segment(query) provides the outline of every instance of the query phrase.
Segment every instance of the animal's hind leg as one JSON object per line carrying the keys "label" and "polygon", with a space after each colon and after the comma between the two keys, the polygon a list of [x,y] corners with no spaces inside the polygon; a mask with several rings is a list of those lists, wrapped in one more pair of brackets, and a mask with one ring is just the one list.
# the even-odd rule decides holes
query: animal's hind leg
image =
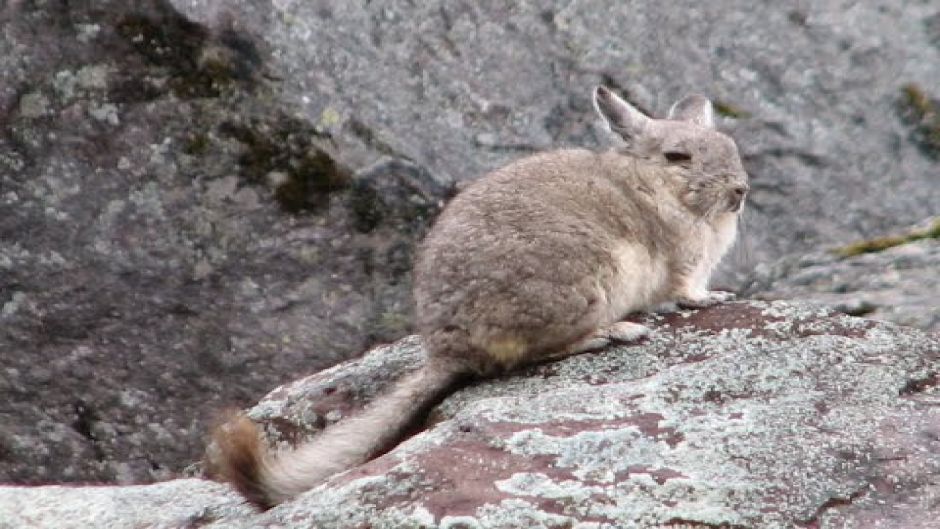
{"label": "animal's hind leg", "polygon": [[631,322],[621,321],[598,330],[552,355],[551,359],[557,359],[572,355],[601,349],[613,342],[632,342],[649,334],[650,329],[643,325]]}

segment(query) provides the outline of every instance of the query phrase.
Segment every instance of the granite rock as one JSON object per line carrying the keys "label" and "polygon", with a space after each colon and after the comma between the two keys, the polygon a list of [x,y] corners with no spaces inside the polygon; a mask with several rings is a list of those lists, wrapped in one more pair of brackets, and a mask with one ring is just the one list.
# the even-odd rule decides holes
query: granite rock
{"label": "granite rock", "polygon": [[[701,311],[656,314],[636,318],[651,326],[654,332],[644,340],[529,368],[497,379],[472,383],[447,398],[430,416],[424,428],[385,455],[332,478],[307,493],[261,514],[245,507],[234,493],[205,480],[179,480],[145,487],[37,488],[0,487],[0,527],[86,527],[94,519],[100,527],[348,528],[352,527],[479,528],[817,528],[867,527],[921,529],[934,527],[938,514],[940,463],[940,340],[911,328],[846,316],[814,305],[779,302],[735,302]],[[349,414],[383,391],[395,377],[421,364],[420,339],[412,337],[273,391],[249,412],[275,443],[289,443]]]}

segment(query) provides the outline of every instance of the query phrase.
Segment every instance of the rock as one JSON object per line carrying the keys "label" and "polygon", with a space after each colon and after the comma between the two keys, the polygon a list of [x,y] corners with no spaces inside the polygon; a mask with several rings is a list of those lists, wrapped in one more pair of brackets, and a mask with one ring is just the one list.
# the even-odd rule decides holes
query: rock
{"label": "rock", "polygon": [[411,330],[410,263],[416,242],[451,191],[422,167],[351,138],[339,143],[283,98],[269,76],[264,43],[236,28],[216,31],[185,18],[165,1],[130,3],[118,2],[15,2],[2,8],[4,33],[0,43],[0,68],[12,83],[0,83],[0,213],[0,347],[4,357],[0,380],[0,481],[31,483],[55,481],[145,482],[177,474],[203,451],[204,435],[213,415],[231,405],[245,405],[296,372],[315,372],[376,343],[394,340]]}
{"label": "rock", "polygon": [[56,528],[60,529],[145,527],[155,529],[170,529],[202,527],[218,519],[229,520],[252,517],[252,511],[223,486],[205,480],[179,479],[174,481],[144,486],[104,487],[71,487],[57,486],[35,487],[0,487],[0,529]]}
{"label": "rock", "polygon": [[722,127],[737,137],[753,180],[743,248],[721,280],[733,288],[756,263],[890,230],[936,213],[940,187],[935,186],[932,135],[940,75],[934,6],[875,2],[790,8],[736,0],[703,3],[538,1],[485,7],[475,2],[356,2],[149,0],[137,2],[14,0],[0,6],[0,316],[0,418],[0,481],[146,481],[175,475],[201,451],[203,433],[218,408],[246,403],[299,372],[312,372],[410,332],[409,264],[415,243],[453,186],[531,151],[562,145],[598,146],[603,142],[587,97],[592,86],[603,82],[659,116],[679,95],[698,89],[716,100]]}
{"label": "rock", "polygon": [[643,108],[662,116],[680,95],[701,90],[717,101],[721,125],[739,140],[753,182],[747,221],[747,258],[731,264],[730,272],[746,272],[759,262],[845,240],[873,236],[935,215],[940,189],[935,184],[931,141],[940,74],[936,36],[936,8],[930,5],[899,6],[888,2],[852,2],[852,7],[819,5],[792,7],[743,1],[613,4],[600,0],[570,3],[545,0],[486,8],[471,2],[404,2],[322,4],[299,1],[279,1],[262,13],[249,2],[228,2],[225,8],[209,8],[206,2],[174,0],[172,5],[192,19],[214,29],[234,20],[276,52],[266,65],[283,76],[283,90],[297,100],[310,121],[327,123],[340,137],[353,136],[419,164],[442,181],[467,180],[525,153],[557,145],[594,145],[606,141],[597,129],[587,94],[592,85],[603,82],[615,87]]}
{"label": "rock", "polygon": [[[845,316],[813,305],[784,302],[738,302],[699,311],[637,317],[655,331],[645,340],[534,367],[494,380],[475,382],[452,395],[433,411],[424,429],[385,455],[337,476],[298,498],[260,514],[235,505],[236,496],[202,480],[182,480],[146,487],[0,489],[0,518],[15,527],[81,527],[100,515],[117,526],[206,527],[468,527],[491,528],[542,527],[614,528],[729,527],[864,527],[927,529],[935,526],[940,468],[940,339],[910,328]],[[387,388],[393,379],[420,364],[420,341],[413,337],[275,390],[249,412],[277,443],[290,443],[357,409]],[[119,501],[129,513],[119,516],[106,510]],[[171,498],[192,497],[178,504]]]}
{"label": "rock", "polygon": [[840,248],[783,258],[767,266],[758,267],[745,284],[744,294],[760,299],[791,299],[808,300],[829,306],[843,313],[894,322],[940,333],[940,314],[937,301],[940,297],[940,284],[936,282],[937,266],[940,261],[940,239],[935,236],[921,238],[919,234],[932,234],[932,230],[940,234],[940,220],[935,220],[910,230],[907,234],[859,242]]}

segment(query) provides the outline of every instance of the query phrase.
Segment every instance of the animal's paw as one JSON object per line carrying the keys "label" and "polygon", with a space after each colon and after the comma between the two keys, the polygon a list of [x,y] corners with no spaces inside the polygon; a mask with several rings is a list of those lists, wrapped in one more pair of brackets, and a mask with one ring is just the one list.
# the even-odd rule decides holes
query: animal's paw
{"label": "animal's paw", "polygon": [[650,334],[650,329],[643,325],[630,322],[622,321],[613,324],[605,329],[598,332],[606,333],[607,337],[612,341],[628,343],[633,342]]}
{"label": "animal's paw", "polygon": [[553,356],[559,358],[571,355],[602,349],[614,342],[618,342],[627,343],[634,342],[646,336],[651,332],[649,328],[640,324],[629,322],[621,321],[604,328],[599,329],[587,337],[573,344],[563,351]]}
{"label": "animal's paw", "polygon": [[684,309],[700,309],[710,307],[728,301],[734,300],[736,297],[735,293],[720,291],[709,291],[703,295],[694,297],[688,296],[679,297],[676,301],[677,306]]}

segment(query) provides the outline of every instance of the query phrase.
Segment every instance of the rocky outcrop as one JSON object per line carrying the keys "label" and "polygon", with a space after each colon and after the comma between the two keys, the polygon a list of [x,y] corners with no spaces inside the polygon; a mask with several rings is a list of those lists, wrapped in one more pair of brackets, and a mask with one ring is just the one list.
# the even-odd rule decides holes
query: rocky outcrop
{"label": "rocky outcrop", "polygon": [[167,2],[14,2],[2,9],[7,22],[0,45],[0,68],[12,83],[0,83],[6,117],[0,140],[0,337],[4,371],[0,375],[0,481],[136,481],[168,478],[199,455],[211,416],[228,406],[247,404],[294,373],[320,370],[377,342],[391,341],[410,330],[410,269],[415,243],[450,191],[421,166],[352,136],[341,147],[326,129],[281,98],[265,43],[237,28],[215,30],[187,19]]}
{"label": "rocky outcrop", "polygon": [[[781,302],[739,302],[694,312],[666,313],[639,318],[654,329],[649,339],[542,365],[497,379],[472,383],[436,407],[424,429],[388,453],[263,514],[252,511],[232,492],[209,481],[189,479],[142,487],[40,488],[0,488],[0,518],[12,527],[86,527],[91,519],[112,527],[384,527],[515,528],[520,527],[643,528],[812,528],[867,527],[926,529],[936,526],[940,465],[940,339],[913,329],[846,316],[810,305]],[[420,341],[413,337],[273,391],[249,412],[276,442],[288,443],[349,415],[421,361]]]}
{"label": "rocky outcrop", "polygon": [[877,235],[935,214],[940,192],[935,183],[937,89],[940,84],[937,9],[933,4],[880,1],[791,7],[740,0],[685,2],[532,1],[489,5],[469,1],[359,2],[168,0],[10,0],[0,8],[0,380],[0,481],[145,481],[173,476],[201,451],[208,418],[225,405],[245,405],[299,372],[311,372],[410,332],[409,270],[414,244],[453,186],[530,151],[568,144],[595,146],[602,142],[587,96],[592,85],[606,83],[649,112],[665,114],[665,104],[694,89],[717,100],[722,126],[738,139],[753,181],[743,241],[722,282],[732,288],[753,265],[812,248]]}
{"label": "rocky outcrop", "polygon": [[807,300],[826,305],[846,314],[890,321],[940,333],[940,285],[937,281],[937,270],[940,263],[940,218],[897,235],[862,241],[827,251],[819,251],[784,258],[771,264],[757,266],[752,276],[745,282],[744,293],[760,299],[792,299]]}

